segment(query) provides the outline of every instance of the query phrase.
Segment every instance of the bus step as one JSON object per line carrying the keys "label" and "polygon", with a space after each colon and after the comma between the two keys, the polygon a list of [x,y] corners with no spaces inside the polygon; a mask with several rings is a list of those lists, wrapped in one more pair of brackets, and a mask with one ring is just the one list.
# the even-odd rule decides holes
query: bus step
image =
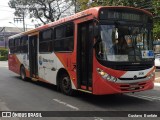
{"label": "bus step", "polygon": [[90,91],[81,89],[77,89],[77,90],[88,93],[93,93]]}
{"label": "bus step", "polygon": [[31,78],[31,80],[36,82],[37,81],[39,80],[36,78]]}

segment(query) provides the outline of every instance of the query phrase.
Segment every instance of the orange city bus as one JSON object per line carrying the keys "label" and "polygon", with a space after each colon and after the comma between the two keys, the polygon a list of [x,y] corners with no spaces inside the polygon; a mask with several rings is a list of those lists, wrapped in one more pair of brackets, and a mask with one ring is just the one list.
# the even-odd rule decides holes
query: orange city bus
{"label": "orange city bus", "polygon": [[78,90],[97,95],[111,94],[142,91],[152,89],[154,86],[153,82],[155,78],[154,55],[153,48],[152,29],[153,25],[151,13],[144,10],[130,7],[117,7],[106,6],[102,7],[96,7],[85,10],[76,14],[39,27],[10,37],[9,40],[9,55],[8,59],[9,65],[9,70],[10,70],[20,75],[23,80],[30,78],[35,81],[42,81],[56,85],[64,93],[69,95],[73,94],[73,90]]}

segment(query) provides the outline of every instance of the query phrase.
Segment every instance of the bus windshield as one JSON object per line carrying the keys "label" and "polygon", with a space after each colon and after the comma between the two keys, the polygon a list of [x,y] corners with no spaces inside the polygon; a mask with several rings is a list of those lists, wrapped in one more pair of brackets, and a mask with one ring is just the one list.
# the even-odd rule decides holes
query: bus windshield
{"label": "bus windshield", "polygon": [[96,49],[96,51],[98,59],[104,60],[106,61],[129,62],[133,62],[148,61],[153,60],[154,56],[152,39],[150,30],[144,27],[138,26],[140,27],[126,26],[118,26],[116,29],[115,25],[100,25],[100,33],[101,41],[97,44]]}

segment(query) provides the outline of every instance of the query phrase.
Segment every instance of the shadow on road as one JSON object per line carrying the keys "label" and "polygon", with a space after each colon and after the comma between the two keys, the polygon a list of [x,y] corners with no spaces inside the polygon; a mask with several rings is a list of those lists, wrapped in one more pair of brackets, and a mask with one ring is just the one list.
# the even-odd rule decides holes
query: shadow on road
{"label": "shadow on road", "polygon": [[[32,81],[31,79],[27,78],[28,79],[24,80],[24,82],[28,82],[42,87],[48,88],[48,89],[56,91],[57,89],[56,85],[51,84],[39,81]],[[15,76],[16,79],[23,81],[20,77],[21,76]]]}
{"label": "shadow on road", "polygon": [[[115,107],[113,108],[120,107],[124,107],[129,105],[133,106],[144,105],[145,107],[145,103],[147,106],[147,104],[152,101],[150,101],[143,99],[130,96],[123,94],[104,95],[93,95],[91,94],[78,91],[75,91],[75,95],[73,96],[68,96],[64,95],[64,98],[67,99],[72,99],[70,100],[74,99],[82,101],[89,104],[93,104],[94,106],[98,106],[98,107],[102,108]],[[39,86],[46,88],[55,92],[59,93],[59,91],[57,91],[57,87],[54,85],[38,81],[39,82],[35,82],[29,79],[23,82],[28,82],[33,84]],[[19,79],[20,81],[20,77],[16,77],[18,81]]]}
{"label": "shadow on road", "polygon": [[107,95],[101,95],[101,96],[86,94],[82,94],[82,92],[80,96],[77,96],[77,98],[83,100],[83,101],[91,103],[98,106],[102,108],[105,108],[110,106],[111,107],[120,107],[120,106],[124,107],[130,105],[135,105],[137,106],[139,104],[144,104],[150,102],[150,101],[138,98],[137,98],[123,94],[119,94]]}

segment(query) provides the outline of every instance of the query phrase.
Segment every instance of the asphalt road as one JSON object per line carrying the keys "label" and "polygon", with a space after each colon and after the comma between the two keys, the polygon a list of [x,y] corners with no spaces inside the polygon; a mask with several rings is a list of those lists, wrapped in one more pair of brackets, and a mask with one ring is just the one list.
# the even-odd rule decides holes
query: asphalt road
{"label": "asphalt road", "polygon": [[[76,96],[67,96],[57,91],[56,92],[56,87],[52,85],[40,82],[24,81],[21,80],[18,75],[8,70],[7,63],[8,62],[0,62],[0,111],[154,111],[156,113],[155,111],[160,111],[160,86],[156,86],[153,90],[146,91],[132,94],[132,93],[120,95],[114,95],[96,96],[84,93],[78,92]],[[123,120],[134,119],[132,118],[124,117],[126,118],[118,117],[103,117],[99,116],[89,117],[63,117],[63,114],[61,117],[33,118],[0,118],[0,120],[40,120],[60,120],[97,120]],[[151,120],[152,118],[134,118],[137,120],[141,119],[146,120]],[[155,76],[159,79],[160,72],[158,71]],[[158,120],[160,119],[160,118],[153,118]]]}

